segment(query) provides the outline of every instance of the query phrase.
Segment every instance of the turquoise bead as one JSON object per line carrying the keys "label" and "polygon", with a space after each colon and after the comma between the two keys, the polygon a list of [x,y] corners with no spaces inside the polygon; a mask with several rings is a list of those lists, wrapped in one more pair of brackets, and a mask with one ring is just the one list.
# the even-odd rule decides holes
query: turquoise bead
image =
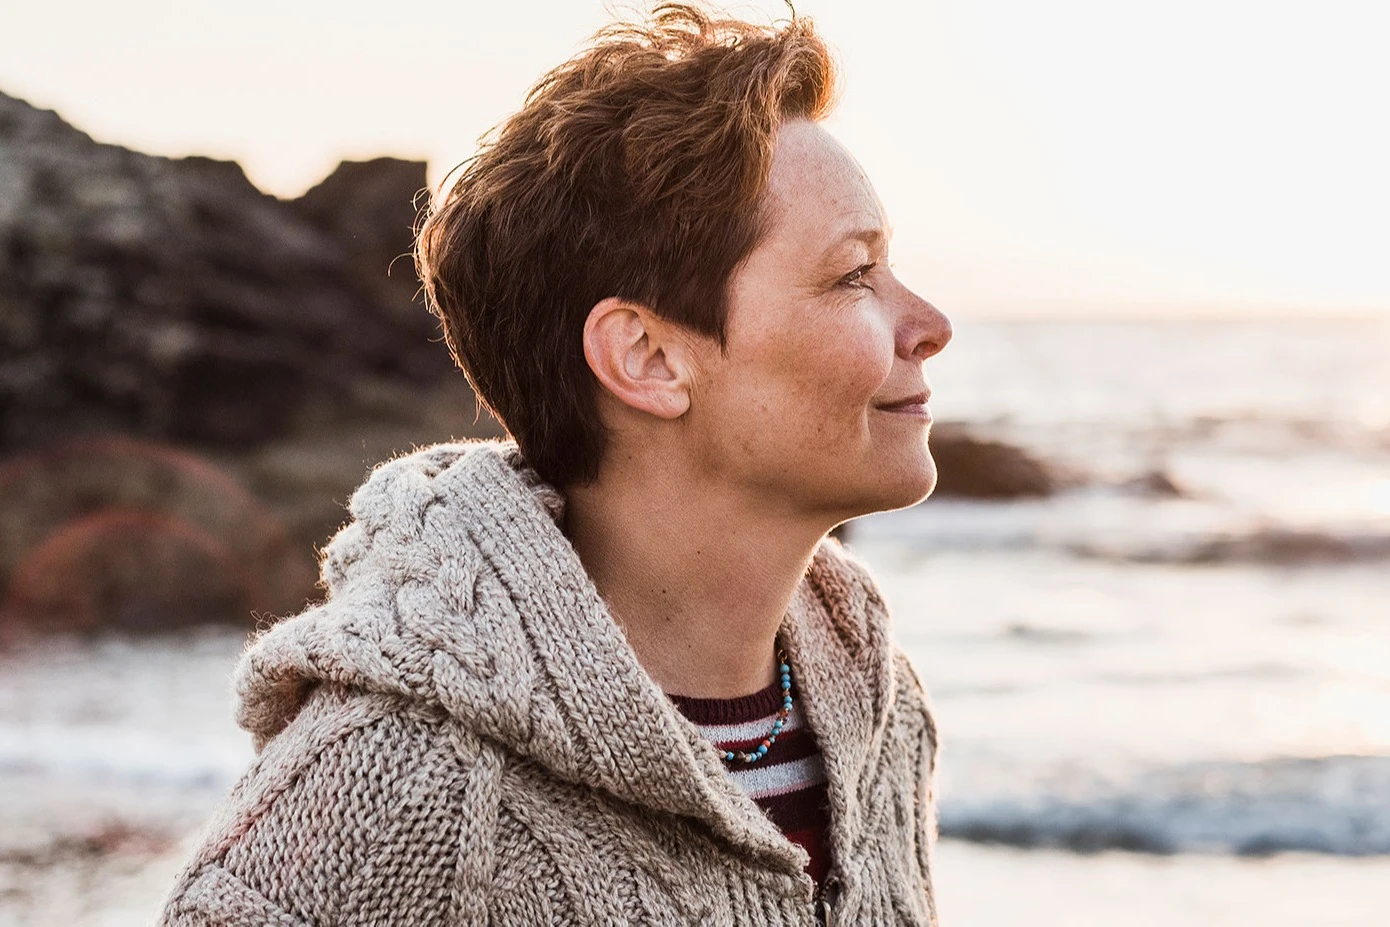
{"label": "turquoise bead", "polygon": [[759,761],[767,754],[769,746],[774,742],[783,729],[793,705],[793,700],[790,690],[791,683],[790,666],[785,660],[785,656],[779,653],[780,662],[778,668],[780,675],[780,686],[783,694],[782,705],[769,733],[764,739],[765,744],[760,744],[752,750],[744,752],[724,751],[721,755],[726,762],[740,761],[749,764]]}

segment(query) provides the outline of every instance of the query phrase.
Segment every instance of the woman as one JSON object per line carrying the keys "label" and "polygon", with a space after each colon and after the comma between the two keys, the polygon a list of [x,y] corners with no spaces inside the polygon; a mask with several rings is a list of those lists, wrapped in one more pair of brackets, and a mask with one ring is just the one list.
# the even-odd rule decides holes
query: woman
{"label": "woman", "polygon": [[850,517],[916,504],[934,487],[923,362],[950,339],[947,319],[896,279],[887,261],[888,229],[881,205],[856,162],[815,123],[832,105],[834,64],[807,20],[764,28],[670,5],[642,24],[614,26],[541,82],[434,207],[419,235],[418,268],[455,358],[515,441],[431,446],[380,466],[351,499],[352,520],[327,547],[322,564],[327,600],[258,637],[238,667],[239,722],[254,735],[258,756],[216,816],[165,907],[164,925],[934,924],[930,879],[935,733],[919,681],[890,639],[884,604],[865,568],[825,534]]}

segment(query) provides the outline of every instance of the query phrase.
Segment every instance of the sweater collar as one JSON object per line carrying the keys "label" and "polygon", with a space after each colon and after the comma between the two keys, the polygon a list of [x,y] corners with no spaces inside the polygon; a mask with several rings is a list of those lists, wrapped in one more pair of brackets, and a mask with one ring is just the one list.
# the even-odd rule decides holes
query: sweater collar
{"label": "sweater collar", "polygon": [[[625,802],[704,821],[721,837],[791,872],[801,871],[801,856],[725,771],[717,754],[643,670],[557,522],[564,500],[530,471],[510,441],[436,445],[380,465],[350,501],[353,520],[327,546],[322,567],[328,600],[262,634],[245,653],[236,673],[240,722],[262,743],[288,724],[313,685],[325,680],[437,703],[471,729],[546,767],[568,781],[609,792]],[[882,604],[863,570],[833,541],[822,542],[783,619],[782,638],[797,672],[802,705],[823,752],[836,825],[831,835],[836,853],[848,853],[860,828],[859,796],[881,747],[893,682]]]}

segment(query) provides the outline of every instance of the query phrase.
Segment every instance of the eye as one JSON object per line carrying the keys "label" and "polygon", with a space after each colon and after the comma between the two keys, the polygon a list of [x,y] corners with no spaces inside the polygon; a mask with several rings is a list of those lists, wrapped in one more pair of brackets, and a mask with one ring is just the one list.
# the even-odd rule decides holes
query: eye
{"label": "eye", "polygon": [[872,262],[860,266],[850,273],[841,278],[841,284],[853,287],[872,291],[873,287],[863,280],[868,273],[878,266],[878,262]]}

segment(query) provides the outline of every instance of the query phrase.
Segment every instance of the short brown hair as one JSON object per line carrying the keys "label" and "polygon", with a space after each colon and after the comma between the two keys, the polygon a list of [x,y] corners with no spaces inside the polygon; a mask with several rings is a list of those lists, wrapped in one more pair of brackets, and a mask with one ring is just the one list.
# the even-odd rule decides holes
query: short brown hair
{"label": "short brown hair", "polygon": [[804,17],[770,26],[723,18],[692,4],[662,4],[643,22],[617,22],[599,32],[585,50],[538,81],[520,110],[491,132],[441,201],[431,207],[417,235],[416,260],[430,309],[442,320],[447,345],[482,401],[515,437],[524,456],[543,478],[560,487],[596,478],[606,441],[596,402],[597,383],[583,355],[582,330],[592,306],[610,295],[642,303],[662,316],[725,343],[728,278],[760,239],[760,201],[779,124],[790,118],[821,119],[833,105],[837,70],[827,48]]}

